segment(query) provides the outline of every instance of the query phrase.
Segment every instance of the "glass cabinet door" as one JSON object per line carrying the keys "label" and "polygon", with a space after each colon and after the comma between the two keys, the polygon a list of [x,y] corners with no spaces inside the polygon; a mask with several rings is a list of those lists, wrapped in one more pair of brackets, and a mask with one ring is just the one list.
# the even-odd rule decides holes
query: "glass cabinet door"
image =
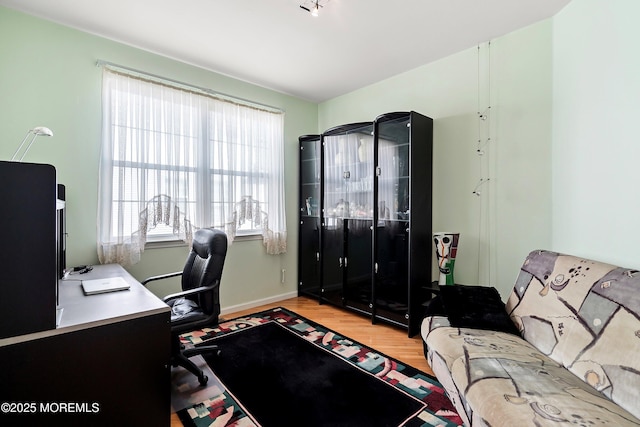
{"label": "glass cabinet door", "polygon": [[373,123],[358,123],[331,129],[323,134],[324,163],[323,216],[323,232],[322,243],[324,256],[322,265],[323,277],[323,298],[355,308],[370,311],[372,283],[371,244],[371,227],[373,223],[373,178],[375,170],[373,160]]}
{"label": "glass cabinet door", "polygon": [[383,120],[377,123],[377,158],[378,164],[376,182],[376,198],[377,204],[375,270],[375,315],[401,323],[406,323],[409,307],[409,290],[408,286],[409,264],[409,222],[411,213],[409,203],[409,173],[410,115],[404,115],[388,120]]}
{"label": "glass cabinet door", "polygon": [[300,161],[300,172],[299,217],[300,221],[299,234],[298,280],[299,284],[299,293],[318,298],[320,291],[320,212],[321,180],[321,138],[318,134],[299,137]]}

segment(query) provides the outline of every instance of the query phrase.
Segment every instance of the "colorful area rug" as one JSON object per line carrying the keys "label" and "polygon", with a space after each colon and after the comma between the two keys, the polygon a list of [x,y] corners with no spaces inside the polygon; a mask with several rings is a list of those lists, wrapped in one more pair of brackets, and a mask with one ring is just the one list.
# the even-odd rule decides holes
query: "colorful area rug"
{"label": "colorful area rug", "polygon": [[225,388],[224,392],[179,411],[178,415],[185,426],[260,426],[267,427],[296,426],[363,426],[452,427],[462,425],[461,420],[436,379],[427,374],[393,359],[283,308],[278,308],[223,322],[215,328],[197,331],[182,336],[186,344],[217,343],[222,349],[221,355],[205,358]]}

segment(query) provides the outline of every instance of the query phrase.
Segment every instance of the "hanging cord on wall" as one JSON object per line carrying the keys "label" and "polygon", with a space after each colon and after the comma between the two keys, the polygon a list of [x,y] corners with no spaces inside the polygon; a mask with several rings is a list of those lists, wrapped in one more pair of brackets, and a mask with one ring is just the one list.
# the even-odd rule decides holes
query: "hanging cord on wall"
{"label": "hanging cord on wall", "polygon": [[482,193],[481,190],[481,186],[482,186],[491,180],[488,178],[485,179],[481,177],[473,192],[471,193],[473,194],[479,197],[480,197]]}
{"label": "hanging cord on wall", "polygon": [[[487,185],[490,181],[489,173],[491,146],[491,42],[488,42],[486,52],[486,74],[485,78],[486,94],[486,107],[483,108],[482,100],[483,76],[481,64],[481,46],[478,44],[477,53],[477,105],[478,137],[476,147],[476,153],[479,159],[479,169],[480,177],[478,182],[472,193],[479,198],[478,215],[478,220],[477,277],[480,282],[482,262],[486,257],[488,276],[488,283],[491,284],[491,251],[490,244],[491,240],[490,223],[490,198],[482,196],[484,190],[491,190]],[[486,236],[486,251],[487,255],[483,258],[483,236]]]}
{"label": "hanging cord on wall", "polygon": [[[489,129],[490,129],[490,114],[491,110],[490,99],[491,84],[490,77],[490,42],[488,42],[488,64],[487,87],[487,106],[481,112],[481,88],[482,84],[481,81],[482,77],[481,68],[481,48],[478,44],[477,53],[477,104],[478,130],[478,137],[476,149],[476,153],[480,156],[484,155],[485,153],[484,149],[491,141]],[[483,137],[483,123],[487,130],[485,139]]]}

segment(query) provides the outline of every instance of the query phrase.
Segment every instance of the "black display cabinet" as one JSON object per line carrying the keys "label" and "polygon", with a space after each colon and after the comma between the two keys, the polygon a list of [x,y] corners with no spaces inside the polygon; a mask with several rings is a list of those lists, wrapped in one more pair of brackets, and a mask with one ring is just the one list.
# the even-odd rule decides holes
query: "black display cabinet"
{"label": "black display cabinet", "polygon": [[299,189],[299,198],[298,271],[298,288],[300,294],[318,298],[320,294],[320,209],[321,187],[321,135],[306,135],[299,137],[299,168],[300,172]]}
{"label": "black display cabinet", "polygon": [[432,233],[432,119],[414,112],[384,114],[375,119],[375,161],[377,166],[374,187],[374,199],[376,204],[373,253],[374,265],[373,308],[374,320],[382,320],[407,327],[411,336],[419,331],[426,303],[430,300],[432,293],[426,289],[431,285]]}
{"label": "black display cabinet", "polygon": [[323,154],[321,238],[321,300],[371,314],[371,285],[372,275],[370,254],[372,246],[371,233],[373,222],[373,181],[374,163],[373,122],[366,122],[339,126],[326,131],[322,136]]}
{"label": "black display cabinet", "polygon": [[[425,307],[433,294],[427,290],[431,283],[432,235],[432,178],[433,120],[416,112],[399,112],[381,115],[372,122],[354,123],[331,128],[319,136],[301,137],[300,192],[301,206],[299,256],[300,294],[315,297],[320,301],[351,309],[370,316],[373,322],[382,321],[407,328],[411,337],[418,332]],[[319,224],[308,218],[307,198],[317,199],[311,188],[319,191]],[[307,146],[320,142],[323,149],[314,151]]]}

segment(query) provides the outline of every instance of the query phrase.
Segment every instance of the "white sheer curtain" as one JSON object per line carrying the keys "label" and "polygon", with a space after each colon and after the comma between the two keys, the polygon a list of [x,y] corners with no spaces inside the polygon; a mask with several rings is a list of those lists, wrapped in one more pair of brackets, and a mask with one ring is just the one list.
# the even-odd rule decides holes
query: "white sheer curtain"
{"label": "white sheer curtain", "polygon": [[[284,203],[284,180],[283,115],[270,113],[229,103],[215,101],[210,104],[209,112],[211,116],[209,133],[211,140],[209,144],[212,169],[212,210],[214,217],[225,218],[225,230],[231,241],[245,230],[252,230],[256,224],[261,224],[259,228],[262,235],[264,244],[269,254],[278,254],[286,252],[286,233]],[[260,212],[250,215],[254,209],[267,213],[263,221],[244,221],[250,218],[258,218]]]}
{"label": "white sheer curtain", "polygon": [[[103,130],[99,188],[98,225],[98,254],[101,263],[116,262],[126,266],[138,262],[149,235],[161,240],[180,239],[190,244],[192,229],[203,227],[217,227],[227,231],[230,242],[238,234],[262,234],[268,254],[278,254],[286,251],[286,237],[283,184],[283,113],[215,97],[193,90],[104,67],[103,75]],[[246,195],[259,202],[268,219],[257,228],[238,223],[237,205]]]}

